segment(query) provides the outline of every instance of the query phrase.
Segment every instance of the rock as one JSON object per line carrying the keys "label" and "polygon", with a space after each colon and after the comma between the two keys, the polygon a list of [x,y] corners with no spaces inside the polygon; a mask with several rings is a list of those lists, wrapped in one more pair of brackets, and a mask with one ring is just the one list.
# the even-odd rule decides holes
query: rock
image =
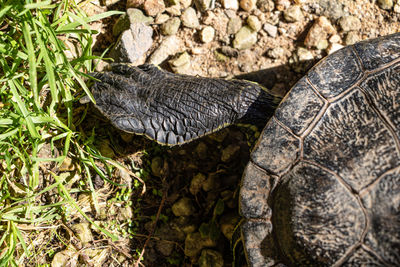
{"label": "rock", "polygon": [[124,31],[110,53],[110,57],[114,58],[115,62],[128,62],[132,63],[142,58],[151,46],[153,42],[152,36],[153,32],[152,28],[144,23],[133,23],[128,30]]}
{"label": "rock", "polygon": [[346,17],[342,17],[339,21],[339,24],[343,31],[346,31],[344,32],[359,30],[361,27],[361,22],[357,17],[353,16],[344,16]]}
{"label": "rock", "polygon": [[247,19],[247,23],[249,26],[249,27],[253,29],[253,30],[258,32],[261,28],[262,25],[261,24],[260,20],[255,16],[254,15],[250,15]]}
{"label": "rock", "polygon": [[160,157],[155,157],[152,159],[151,166],[152,174],[157,177],[161,177],[163,173],[164,160]]}
{"label": "rock", "polygon": [[199,21],[197,17],[195,9],[191,7],[190,7],[186,9],[185,9],[182,14],[181,17],[182,23],[185,27],[192,28],[197,28],[199,25]]}
{"label": "rock", "polygon": [[184,9],[185,9],[191,6],[192,2],[192,0],[180,0],[180,3]]}
{"label": "rock", "polygon": [[203,184],[206,180],[206,176],[203,174],[201,173],[199,173],[195,175],[191,181],[191,182],[189,190],[192,195],[196,195],[201,189],[203,185]]}
{"label": "rock", "polygon": [[332,35],[329,39],[329,42],[332,43],[340,43],[341,39],[341,37],[337,34]]}
{"label": "rock", "polygon": [[257,0],[240,0],[240,3],[239,4],[242,9],[249,12],[249,11],[253,10],[256,6]]}
{"label": "rock", "polygon": [[144,14],[140,9],[132,8],[131,8],[127,10],[127,13],[130,23],[142,23],[149,24],[153,22],[153,18],[144,15]]}
{"label": "rock", "polygon": [[173,17],[161,25],[161,30],[164,35],[172,35],[176,34],[180,26],[181,22],[179,18],[175,17]]}
{"label": "rock", "polygon": [[68,157],[66,157],[63,161],[59,168],[59,171],[63,172],[66,171],[74,171],[75,169],[75,165],[73,163],[72,159]]}
{"label": "rock", "polygon": [[188,234],[185,240],[185,245],[184,254],[189,257],[193,257],[199,254],[202,249],[206,247],[215,247],[217,243],[208,237],[202,237],[200,233],[199,232],[195,232],[195,233]]}
{"label": "rock", "polygon": [[318,43],[322,40],[327,40],[329,34],[330,35],[331,35],[335,33],[335,29],[334,28],[327,18],[323,16],[320,16],[314,23],[307,34],[304,43],[307,47],[316,47]]}
{"label": "rock", "polygon": [[271,25],[273,24],[265,23],[263,27],[264,31],[266,31],[270,36],[275,38],[277,35],[278,30],[277,26]]}
{"label": "rock", "polygon": [[297,22],[303,20],[304,16],[302,12],[301,7],[298,5],[294,5],[289,7],[284,11],[284,17],[287,22]]}
{"label": "rock", "polygon": [[195,0],[195,4],[197,9],[202,11],[209,10],[207,9],[211,8],[212,0]]}
{"label": "rock", "polygon": [[258,9],[262,12],[267,13],[272,12],[275,8],[275,3],[271,0],[258,0],[256,6],[257,4]]}
{"label": "rock", "polygon": [[235,158],[238,154],[240,150],[240,146],[236,144],[231,144],[227,146],[227,147],[222,150],[221,156],[221,160],[224,162],[228,162]]}
{"label": "rock", "polygon": [[72,226],[71,228],[74,232],[74,233],[77,237],[82,243],[84,245],[92,241],[93,241],[93,237],[92,233],[90,229],[90,224],[88,223],[80,223]]}
{"label": "rock", "polygon": [[164,12],[165,9],[165,5],[163,0],[145,0],[144,5],[143,3],[143,8],[147,15],[154,17],[160,13]]}
{"label": "rock", "polygon": [[201,255],[198,261],[199,267],[222,267],[224,266],[224,262],[223,257],[221,253],[217,251],[209,249],[204,249],[201,251]]}
{"label": "rock", "polygon": [[331,54],[344,47],[343,45],[335,43],[332,44],[331,43],[327,50],[327,53],[330,54]]}
{"label": "rock", "polygon": [[202,189],[206,192],[217,189],[219,187],[218,178],[219,178],[218,174],[214,173],[210,173],[205,181],[204,181],[202,185]]}
{"label": "rock", "polygon": [[240,221],[240,217],[237,214],[233,213],[228,213],[230,214],[225,214],[221,217],[220,222],[220,229],[221,231],[228,240],[231,241],[232,239],[233,234],[237,226]]}
{"label": "rock", "polygon": [[127,0],[126,3],[126,7],[127,9],[132,8],[136,8],[141,6],[145,1],[146,0]]}
{"label": "rock", "polygon": [[382,9],[389,10],[393,7],[393,0],[378,0],[377,2],[379,7]]}
{"label": "rock", "polygon": [[190,74],[189,72],[191,64],[190,63],[190,55],[186,52],[182,52],[184,53],[179,54],[172,59],[168,61],[169,64],[174,73],[183,74]]}
{"label": "rock", "polygon": [[281,47],[277,46],[279,47],[276,47],[267,51],[267,55],[272,58],[274,59],[278,59],[284,57],[286,53],[285,49]]}
{"label": "rock", "polygon": [[131,220],[133,217],[133,210],[131,206],[126,206],[128,207],[122,207],[120,208],[118,213],[117,218],[120,221],[124,221]]}
{"label": "rock", "polygon": [[359,32],[353,31],[349,31],[351,32],[348,32],[346,36],[344,41],[346,45],[351,45],[360,41],[361,41],[361,39],[358,33]]}
{"label": "rock", "polygon": [[240,50],[247,49],[253,46],[257,41],[257,32],[253,30],[248,26],[244,26],[235,34],[235,38],[233,41],[233,47]]}
{"label": "rock", "polygon": [[[231,57],[237,57],[238,55],[238,51],[235,49],[229,46],[222,46],[221,49],[221,53],[226,56]],[[216,141],[220,143],[225,139],[228,133],[226,132],[228,131],[221,130],[209,136],[211,139]]]}
{"label": "rock", "polygon": [[156,17],[155,22],[157,24],[162,24],[169,20],[170,18],[171,17],[167,14],[160,14]]}
{"label": "rock", "polygon": [[166,13],[167,11],[170,15],[175,16],[181,16],[181,8],[179,4],[171,6],[167,8],[166,9]]}
{"label": "rock", "polygon": [[308,49],[301,47],[300,46],[297,50],[297,53],[298,59],[300,62],[304,61],[313,60],[314,58],[313,54]]}
{"label": "rock", "polygon": [[236,10],[240,7],[239,6],[238,0],[221,0],[221,2],[222,6],[226,9],[232,9]]}
{"label": "rock", "polygon": [[163,256],[167,257],[171,255],[173,250],[175,246],[176,245],[172,242],[164,241],[165,240],[161,240],[157,242],[156,243],[156,248]]}
{"label": "rock", "polygon": [[167,37],[152,54],[150,57],[148,62],[151,64],[158,65],[161,63],[171,55],[176,54],[180,49],[181,44],[181,40],[177,37],[174,35]]}
{"label": "rock", "polygon": [[318,0],[319,4],[323,11],[322,13],[326,16],[334,20],[336,20],[343,16],[345,13],[342,2],[344,1],[340,0]]}
{"label": "rock", "polygon": [[290,0],[276,0],[275,2],[275,6],[278,11],[283,11],[285,10],[291,5]]}
{"label": "rock", "polygon": [[204,27],[200,33],[200,37],[202,41],[202,42],[206,43],[210,42],[214,39],[215,33],[215,32],[214,28],[210,26],[206,26],[205,29]]}
{"label": "rock", "polygon": [[196,155],[201,159],[206,159],[208,154],[207,149],[208,151],[207,145],[203,142],[201,142],[196,146],[195,151]]}
{"label": "rock", "polygon": [[60,251],[55,254],[51,263],[51,267],[56,267],[73,266],[77,266],[79,253],[71,246],[68,246],[67,249]]}
{"label": "rock", "polygon": [[173,212],[175,216],[189,216],[194,214],[195,210],[194,205],[193,207],[192,201],[188,198],[184,197],[179,200],[172,205],[172,212]]}
{"label": "rock", "polygon": [[242,25],[242,19],[241,21],[240,17],[235,16],[235,17],[230,18],[228,22],[227,29],[227,33],[230,34],[235,34],[241,29]]}
{"label": "rock", "polygon": [[393,11],[396,13],[400,13],[400,3],[398,3],[394,5]]}
{"label": "rock", "polygon": [[319,50],[325,50],[329,45],[329,44],[328,40],[324,39],[320,40],[316,45],[316,48]]}

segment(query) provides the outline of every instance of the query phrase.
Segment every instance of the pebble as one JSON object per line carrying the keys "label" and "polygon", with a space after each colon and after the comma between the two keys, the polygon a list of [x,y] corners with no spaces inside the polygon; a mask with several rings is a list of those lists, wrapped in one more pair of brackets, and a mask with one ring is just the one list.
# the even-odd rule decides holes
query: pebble
{"label": "pebble", "polygon": [[327,53],[330,54],[331,54],[344,47],[343,45],[335,43],[332,44],[331,43],[327,50]]}
{"label": "pebble", "polygon": [[259,18],[253,15],[250,15],[247,19],[247,23],[253,30],[258,32],[261,28],[262,26],[260,20],[258,19]]}
{"label": "pebble", "polygon": [[195,0],[195,4],[198,10],[205,11],[211,8],[212,0]]}
{"label": "pebble", "polygon": [[74,231],[75,236],[81,241],[83,245],[93,241],[93,237],[92,233],[90,229],[90,224],[88,223],[77,223],[79,224],[72,225],[71,229]]}
{"label": "pebble", "polygon": [[179,0],[180,2],[180,3],[184,9],[188,8],[189,7],[192,5],[192,0]]}
{"label": "pebble", "polygon": [[274,59],[278,59],[283,57],[285,54],[285,49],[281,47],[277,46],[279,47],[276,47],[272,49],[268,50],[267,55],[272,58]]}
{"label": "pebble", "polygon": [[230,36],[230,34],[235,34],[241,29],[242,25],[242,19],[241,21],[240,17],[235,16],[235,17],[230,18],[228,22],[227,28],[227,32]]}
{"label": "pebble", "polygon": [[194,151],[199,158],[200,159],[204,160],[207,159],[208,155],[208,149],[207,145],[203,142],[199,142],[199,143],[196,147]]}
{"label": "pebble", "polygon": [[204,174],[200,173],[199,173],[195,175],[191,181],[191,183],[189,189],[190,193],[193,195],[195,195],[201,191],[202,185],[205,181],[206,180],[206,176]]}
{"label": "pebble", "polygon": [[127,13],[130,23],[140,23],[140,22],[144,23],[149,24],[153,22],[153,18],[151,17],[145,16],[141,9],[131,8],[127,10]]}
{"label": "pebble", "polygon": [[146,0],[127,0],[126,3],[126,7],[127,9],[132,8],[136,8],[141,6],[145,1]]}
{"label": "pebble", "polygon": [[266,13],[272,12],[275,8],[275,3],[271,0],[258,0],[257,2],[257,6],[260,11]]}
{"label": "pebble", "polygon": [[57,252],[54,256],[51,265],[53,267],[61,267],[70,265],[71,266],[78,266],[78,261],[79,253],[74,249],[72,245],[67,247],[67,249]]}
{"label": "pebble", "polygon": [[264,31],[265,31],[269,34],[268,35],[274,38],[277,36],[278,31],[278,27],[268,23],[265,23],[263,27]]}
{"label": "pebble", "polygon": [[162,24],[166,22],[170,17],[168,14],[160,14],[156,17],[155,22],[157,24]]}
{"label": "pebble", "polygon": [[343,31],[347,32],[350,31],[355,31],[360,29],[361,27],[361,22],[357,17],[353,16],[349,15],[351,16],[346,16],[342,17],[339,21],[339,24]]}
{"label": "pebble", "polygon": [[182,53],[170,60],[168,62],[171,68],[174,72],[174,73],[183,74],[189,74],[188,70],[190,69],[190,56],[187,52],[183,52],[185,53]]}
{"label": "pebble", "polygon": [[175,5],[174,5],[167,8],[164,10],[167,12],[171,15],[174,16],[180,16],[181,14],[181,8],[179,4]]}
{"label": "pebble", "polygon": [[164,163],[164,160],[160,157],[155,157],[152,159],[151,166],[151,170],[153,175],[157,177],[161,177],[163,173],[162,172],[163,167]]}
{"label": "pebble", "polygon": [[190,7],[183,11],[181,17],[182,23],[185,27],[192,28],[197,28],[199,25],[199,21],[194,8]]}
{"label": "pebble", "polygon": [[215,29],[210,26],[206,26],[205,29],[204,27],[200,33],[200,37],[202,41],[202,42],[207,43],[211,42],[214,38],[215,34]]}
{"label": "pebble", "polygon": [[314,58],[314,57],[311,51],[305,48],[301,47],[299,47],[296,53],[300,62],[305,61],[313,60]]}
{"label": "pebble", "polygon": [[195,211],[195,209],[192,202],[189,198],[183,197],[172,205],[172,211],[174,215],[178,217],[181,216],[188,216],[192,215]]}
{"label": "pebble", "polygon": [[289,7],[284,11],[284,17],[287,22],[297,22],[303,20],[304,16],[302,12],[301,7],[298,5],[294,5]]}
{"label": "pebble", "polygon": [[239,5],[238,0],[221,0],[222,6],[226,9],[233,9],[237,10],[239,7]]}
{"label": "pebble", "polygon": [[167,37],[152,54],[149,59],[149,63],[151,64],[158,65],[168,58],[169,56],[177,53],[180,49],[181,41],[176,35],[172,35],[172,36]]}
{"label": "pebble", "polygon": [[398,3],[394,5],[393,11],[396,13],[400,13],[400,3]]}
{"label": "pebble", "polygon": [[202,249],[206,247],[215,247],[217,242],[208,237],[202,237],[201,233],[199,232],[194,232],[196,233],[191,233],[186,236],[185,243],[184,254],[189,257],[193,257],[199,254]]}
{"label": "pebble", "polygon": [[351,45],[360,41],[361,41],[361,39],[358,33],[359,32],[353,31],[349,31],[351,32],[348,32],[346,36],[344,41],[346,45]]}
{"label": "pebble", "polygon": [[327,36],[335,33],[335,29],[327,18],[323,16],[320,16],[314,23],[307,34],[304,43],[307,47],[316,47],[321,40],[325,40],[329,37]]}
{"label": "pebble", "polygon": [[160,13],[164,12],[165,8],[165,5],[163,0],[145,0],[144,5],[143,3],[143,8],[145,12],[148,16],[150,16],[154,17]]}
{"label": "pebble", "polygon": [[332,43],[340,43],[341,39],[341,37],[337,34],[332,35],[329,39],[329,42]]}
{"label": "pebble", "polygon": [[257,32],[253,30],[248,26],[244,26],[235,34],[235,38],[233,41],[233,47],[240,50],[247,49],[253,46],[257,41]]}
{"label": "pebble", "polygon": [[240,0],[240,3],[239,4],[242,9],[249,12],[250,11],[254,9],[255,9],[257,1],[258,0]]}
{"label": "pebble", "polygon": [[181,22],[179,18],[175,17],[173,17],[161,25],[161,30],[164,35],[172,35],[176,34],[180,26]]}
{"label": "pebble", "polygon": [[377,2],[379,7],[382,9],[389,10],[393,7],[393,0],[378,0]]}
{"label": "pebble", "polygon": [[66,157],[63,161],[60,167],[59,166],[59,171],[63,172],[66,171],[74,171],[75,169],[75,165],[70,157]]}
{"label": "pebble", "polygon": [[224,266],[224,262],[223,257],[221,253],[217,251],[209,249],[204,249],[201,251],[201,255],[198,261],[199,267],[222,267]]}
{"label": "pebble", "polygon": [[221,157],[221,161],[224,162],[228,162],[235,158],[238,154],[240,150],[240,146],[236,144],[231,144],[222,150]]}
{"label": "pebble", "polygon": [[318,2],[320,7],[324,10],[323,11],[322,13],[328,17],[333,19],[336,20],[342,17],[345,13],[344,9],[344,5],[342,4],[343,0],[319,0]]}
{"label": "pebble", "polygon": [[278,11],[283,11],[285,10],[291,5],[290,0],[276,0],[275,2],[275,6]]}

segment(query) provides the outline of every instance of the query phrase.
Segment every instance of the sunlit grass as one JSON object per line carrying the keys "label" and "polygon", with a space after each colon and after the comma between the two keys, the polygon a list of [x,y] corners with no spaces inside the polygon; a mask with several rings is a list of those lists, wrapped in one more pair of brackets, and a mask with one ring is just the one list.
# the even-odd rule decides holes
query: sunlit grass
{"label": "sunlit grass", "polygon": [[[96,57],[92,56],[92,33],[88,23],[118,13],[108,12],[88,18],[74,1],[22,1],[0,1],[0,266],[20,266],[27,258],[34,257],[35,250],[28,240],[29,232],[23,225],[48,226],[59,220],[65,219],[65,207],[69,206],[79,212],[82,216],[91,221],[70,196],[71,191],[75,192],[82,189],[71,189],[72,181],[43,167],[46,163],[53,162],[59,167],[67,157],[79,159],[78,170],[85,191],[90,194],[96,211],[98,211],[97,197],[92,184],[91,175],[97,174],[104,179],[108,179],[111,167],[106,164],[105,171],[97,167],[95,161],[106,161],[92,145],[93,138],[82,136],[77,130],[86,113],[73,113],[77,98],[85,93],[94,101],[84,81],[87,72],[93,71],[92,60]],[[42,203],[41,196],[51,190],[58,191],[58,197],[56,203]],[[114,235],[94,224],[107,238],[116,239]],[[70,51],[66,41],[76,45],[75,51]],[[49,148],[45,158],[41,152],[45,148]],[[43,178],[49,180],[43,184]]]}

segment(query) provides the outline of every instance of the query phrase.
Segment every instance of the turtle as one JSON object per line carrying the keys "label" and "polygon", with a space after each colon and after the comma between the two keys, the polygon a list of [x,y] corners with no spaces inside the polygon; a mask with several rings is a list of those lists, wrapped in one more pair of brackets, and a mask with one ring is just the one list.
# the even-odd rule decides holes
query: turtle
{"label": "turtle", "polygon": [[170,73],[152,65],[131,66],[124,64],[114,64],[109,71],[90,74],[96,79],[92,91],[97,107],[115,127],[130,133],[142,134],[162,144],[181,145],[234,123],[266,123],[253,149],[242,177],[239,201],[239,211],[244,220],[240,227],[246,257],[250,266],[400,266],[400,32],[390,35],[363,41],[343,48],[327,56],[310,69],[289,91],[282,100],[257,83],[244,80],[197,77]]}

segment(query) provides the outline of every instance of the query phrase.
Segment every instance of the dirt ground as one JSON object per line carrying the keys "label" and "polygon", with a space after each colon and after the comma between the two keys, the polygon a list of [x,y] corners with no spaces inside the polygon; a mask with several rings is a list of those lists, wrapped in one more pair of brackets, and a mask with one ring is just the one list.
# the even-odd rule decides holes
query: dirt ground
{"label": "dirt ground", "polygon": [[[143,184],[123,173],[115,171],[114,182],[129,184],[129,188],[122,190],[115,186],[108,186],[109,191],[104,196],[106,216],[97,220],[114,222],[122,238],[114,244],[107,246],[106,256],[93,262],[95,266],[231,266],[232,258],[230,240],[234,228],[240,220],[238,212],[238,197],[241,175],[261,129],[233,126],[189,144],[171,148],[160,146],[142,137],[123,134],[111,127],[95,113],[90,113],[84,130],[98,129],[98,145],[101,151],[127,166],[146,183],[146,193],[142,194]],[[135,64],[147,63],[152,55],[168,37],[174,35],[178,40],[173,54],[167,55],[160,65],[168,71],[202,76],[229,78],[237,76],[256,81],[282,96],[312,65],[335,49],[358,41],[394,33],[400,30],[400,3],[388,1],[346,0],[294,1],[282,0],[234,1],[215,1],[214,7],[202,11],[201,5],[208,1],[173,0],[165,1],[164,9],[158,0],[129,1],[87,1],[83,8],[89,15],[108,10],[127,11],[127,5],[142,10],[147,17],[152,17],[153,43],[149,49]],[[117,41],[118,36],[113,35],[113,28],[117,21],[117,16],[92,25],[101,32],[96,38],[95,52],[100,53]],[[250,47],[243,49],[235,48],[235,40],[240,29],[251,25],[252,31],[242,41],[250,40]],[[193,6],[198,22],[195,27],[184,26],[184,10]],[[178,18],[181,23],[176,33],[168,36],[164,34],[163,25],[172,18]],[[207,27],[213,28],[215,33],[210,42],[202,36],[202,30]],[[176,67],[173,60],[185,53],[188,57],[180,59],[185,62]],[[254,7],[250,10],[243,10],[246,4]],[[240,76],[252,72],[257,72],[250,75]]]}

